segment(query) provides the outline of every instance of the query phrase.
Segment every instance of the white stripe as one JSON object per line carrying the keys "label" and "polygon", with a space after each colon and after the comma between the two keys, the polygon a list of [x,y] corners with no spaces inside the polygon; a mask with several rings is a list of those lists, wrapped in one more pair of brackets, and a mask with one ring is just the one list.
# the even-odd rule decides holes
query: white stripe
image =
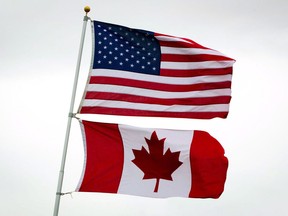
{"label": "white stripe", "polygon": [[197,91],[177,92],[170,92],[164,91],[154,90],[139,88],[123,86],[114,85],[100,84],[88,84],[87,89],[88,92],[104,92],[113,93],[128,94],[138,96],[161,98],[192,98],[210,97],[221,96],[230,96],[231,94],[231,89],[229,88],[222,89],[206,90]]}
{"label": "white stripe", "polygon": [[197,69],[201,69],[226,68],[231,67],[234,63],[234,61],[213,61],[195,62],[167,62],[161,61],[161,69],[171,69],[182,70]]}
{"label": "white stripe", "polygon": [[225,55],[215,50],[208,49],[194,48],[181,48],[169,47],[161,46],[161,53],[164,54],[177,54],[190,55],[194,55],[207,54],[212,55],[225,56]]}
{"label": "white stripe", "polygon": [[167,105],[150,104],[138,103],[136,103],[119,101],[99,100],[89,99],[85,99],[82,105],[82,107],[102,107],[117,108],[130,109],[154,111],[171,112],[228,112],[229,108],[229,104],[204,105],[197,106],[189,105],[165,106]]}
{"label": "white stripe", "polygon": [[184,39],[175,37],[163,36],[163,35],[161,36],[155,36],[155,38],[156,38],[160,41],[167,41],[180,42],[184,42],[190,44],[194,44],[190,41],[188,41]]}
{"label": "white stripe", "polygon": [[170,84],[184,85],[202,83],[211,83],[218,82],[231,81],[232,77],[232,74],[222,75],[201,76],[191,77],[171,77],[159,76],[136,73],[118,70],[104,69],[93,69],[90,76],[95,76],[93,77],[102,76],[109,77],[122,78],[129,79],[133,80],[146,81],[157,83]]}

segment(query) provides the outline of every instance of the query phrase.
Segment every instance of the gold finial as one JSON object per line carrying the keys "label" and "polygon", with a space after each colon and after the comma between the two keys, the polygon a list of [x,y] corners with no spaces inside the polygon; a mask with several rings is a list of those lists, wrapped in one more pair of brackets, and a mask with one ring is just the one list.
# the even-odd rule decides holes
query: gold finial
{"label": "gold finial", "polygon": [[90,7],[89,6],[85,6],[84,9],[84,11],[86,12],[86,16],[90,11]]}

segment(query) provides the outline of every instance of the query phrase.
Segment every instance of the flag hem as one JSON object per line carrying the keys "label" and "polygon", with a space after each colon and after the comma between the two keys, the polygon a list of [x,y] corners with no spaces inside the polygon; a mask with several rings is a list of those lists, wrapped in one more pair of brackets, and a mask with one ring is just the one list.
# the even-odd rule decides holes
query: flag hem
{"label": "flag hem", "polygon": [[79,180],[78,184],[75,191],[78,192],[79,192],[81,186],[83,182],[86,169],[87,159],[87,147],[86,136],[85,129],[84,125],[81,120],[79,120],[80,128],[81,128],[82,136],[84,151],[84,160],[83,164],[82,173]]}
{"label": "flag hem", "polygon": [[81,113],[80,112],[82,108],[82,105],[84,102],[87,92],[90,80],[92,76],[93,65],[94,63],[95,47],[95,37],[94,24],[91,20],[90,24],[91,22],[91,30],[92,46],[92,53],[90,63],[89,73],[87,79],[84,92],[83,93],[77,112],[77,113]]}

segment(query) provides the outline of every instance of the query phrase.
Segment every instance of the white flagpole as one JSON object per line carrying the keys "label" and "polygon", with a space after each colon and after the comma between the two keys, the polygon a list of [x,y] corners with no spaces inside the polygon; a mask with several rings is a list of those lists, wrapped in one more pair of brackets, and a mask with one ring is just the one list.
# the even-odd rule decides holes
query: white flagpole
{"label": "white flagpole", "polygon": [[55,202],[54,208],[54,212],[53,216],[58,216],[60,201],[61,195],[63,195],[61,191],[62,191],[62,186],[64,175],[64,171],[66,159],[66,157],[68,145],[70,131],[72,119],[74,116],[73,112],[75,100],[77,86],[78,80],[81,61],[84,42],[85,34],[86,30],[87,22],[89,18],[87,15],[91,8],[87,6],[83,9],[86,13],[83,20],[83,25],[79,51],[78,58],[75,75],[74,79],[74,83],[73,87],[71,100],[70,104],[70,108],[69,112],[65,139],[64,143],[64,147],[62,156],[61,167],[59,172],[58,183]]}

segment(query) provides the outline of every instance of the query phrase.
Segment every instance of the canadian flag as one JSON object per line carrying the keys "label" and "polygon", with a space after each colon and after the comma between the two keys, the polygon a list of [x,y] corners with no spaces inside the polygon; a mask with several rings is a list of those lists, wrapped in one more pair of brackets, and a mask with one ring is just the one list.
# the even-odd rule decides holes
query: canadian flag
{"label": "canadian flag", "polygon": [[206,132],[202,131],[157,129],[147,128],[141,128],[125,125],[80,121],[84,143],[85,155],[83,173],[76,191],[83,192],[97,192],[127,194],[132,195],[163,198],[168,197],[212,198],[218,198],[223,193],[228,165],[228,160],[224,155],[224,150],[219,142]]}

